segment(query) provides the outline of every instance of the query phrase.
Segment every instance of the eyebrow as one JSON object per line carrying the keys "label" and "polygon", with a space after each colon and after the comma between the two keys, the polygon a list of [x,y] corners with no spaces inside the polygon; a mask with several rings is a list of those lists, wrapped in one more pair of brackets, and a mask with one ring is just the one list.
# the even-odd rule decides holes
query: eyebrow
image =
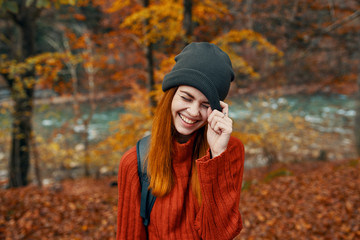
{"label": "eyebrow", "polygon": [[[183,90],[181,90],[179,91],[187,95],[191,98],[194,99],[195,97],[188,92]],[[202,102],[205,104],[211,104],[207,101]]]}

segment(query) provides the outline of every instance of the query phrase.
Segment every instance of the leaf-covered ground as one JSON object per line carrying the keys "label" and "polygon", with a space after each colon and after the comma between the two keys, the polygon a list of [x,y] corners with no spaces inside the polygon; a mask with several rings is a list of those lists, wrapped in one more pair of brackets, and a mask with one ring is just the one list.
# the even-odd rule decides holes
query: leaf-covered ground
{"label": "leaf-covered ground", "polygon": [[312,162],[282,166],[275,166],[271,169],[259,169],[248,171],[245,182],[248,189],[243,192],[241,210],[243,217],[244,228],[238,239],[360,239],[360,167],[359,160],[332,162]]}
{"label": "leaf-covered ground", "polygon": [[[244,228],[241,233],[236,239],[360,239],[360,167],[359,160],[336,162],[309,162],[300,164],[284,165],[278,165],[268,168],[246,170],[244,177],[244,188],[240,207],[243,218]],[[117,192],[116,187],[110,187],[110,183],[117,178],[113,177],[99,180],[89,179],[68,180],[63,182],[59,185],[46,187],[40,189],[34,186],[8,190],[0,190],[0,239],[114,239],[116,230],[116,216]]]}

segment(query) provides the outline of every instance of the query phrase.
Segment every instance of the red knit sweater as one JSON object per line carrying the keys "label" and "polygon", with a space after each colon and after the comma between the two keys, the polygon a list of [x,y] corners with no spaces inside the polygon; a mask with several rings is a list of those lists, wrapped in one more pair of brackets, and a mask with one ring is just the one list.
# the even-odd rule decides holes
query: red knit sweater
{"label": "red knit sweater", "polygon": [[[189,173],[191,169],[191,160],[194,137],[184,144],[174,143],[173,167],[175,174],[175,185],[171,192],[164,197],[158,197],[151,212],[150,223],[148,228],[150,240],[164,239],[171,240],[215,239],[220,240],[232,239],[237,236],[242,228],[242,222],[239,208],[240,194],[244,163],[244,146],[238,139],[231,137],[226,151],[211,160],[209,150],[206,156],[196,160],[202,195],[202,202],[200,207],[191,188]],[[118,189],[119,187],[117,226],[117,239],[128,240],[146,239],[146,234],[140,213],[140,184],[137,169],[137,163],[136,148],[134,147],[125,153],[120,162],[118,177]]]}

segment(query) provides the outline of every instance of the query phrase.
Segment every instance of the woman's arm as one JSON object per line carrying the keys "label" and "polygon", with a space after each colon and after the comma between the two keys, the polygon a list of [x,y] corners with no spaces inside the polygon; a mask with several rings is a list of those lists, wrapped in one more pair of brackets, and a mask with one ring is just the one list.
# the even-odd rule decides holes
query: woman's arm
{"label": "woman's arm", "polygon": [[244,163],[244,148],[242,143],[238,139],[231,137],[226,150],[218,156],[214,158],[210,158],[210,153],[202,158],[197,160],[197,165],[201,189],[202,201],[200,208],[195,221],[195,226],[202,239],[223,239],[221,240],[232,239],[238,235],[242,228],[242,222],[239,210],[239,206]]}
{"label": "woman's arm", "polygon": [[118,174],[118,198],[117,221],[117,231],[116,240],[124,240],[133,239],[135,240],[146,239],[146,234],[144,225],[140,216],[140,183],[137,170],[137,163],[136,148],[134,147],[125,153],[120,162]]}

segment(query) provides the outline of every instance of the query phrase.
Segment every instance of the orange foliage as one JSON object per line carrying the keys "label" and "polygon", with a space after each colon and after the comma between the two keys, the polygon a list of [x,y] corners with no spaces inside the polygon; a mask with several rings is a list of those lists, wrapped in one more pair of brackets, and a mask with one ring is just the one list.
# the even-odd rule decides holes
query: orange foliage
{"label": "orange foliage", "polygon": [[[44,53],[28,58],[23,62],[18,62],[14,60],[8,60],[4,54],[0,61],[0,68],[2,73],[7,73],[11,79],[15,79],[14,89],[20,97],[22,95],[24,90],[32,87],[36,85],[34,84],[39,84],[39,87],[44,88],[51,87],[51,83],[55,81],[58,77],[58,72],[62,69],[63,65],[61,59],[65,56],[60,53]],[[22,80],[20,76],[26,71],[31,69],[35,69],[35,75]]]}
{"label": "orange foliage", "polygon": [[132,2],[131,0],[116,0],[115,2],[114,0],[111,6],[112,7],[107,8],[107,11],[111,13],[121,10],[126,7],[130,6]]}
{"label": "orange foliage", "polygon": [[223,18],[227,15],[229,14],[229,10],[228,10],[226,5],[220,1],[208,0],[203,0],[201,1],[194,1],[194,5],[193,12],[194,18],[193,20],[201,25],[205,24],[209,21],[211,21],[218,20]]}
{"label": "orange foliage", "polygon": [[[360,239],[360,233],[360,189],[359,160],[336,162],[310,162],[299,164],[279,166],[274,166],[273,170],[264,168],[244,170],[244,185],[239,208],[242,214],[244,228],[236,240],[247,239]],[[117,188],[108,186],[111,182],[116,180],[116,176],[99,180],[87,179],[69,180],[47,186],[42,189],[32,186],[8,190],[0,189],[0,239],[9,239],[115,239],[116,229],[117,195]],[[290,174],[276,177],[273,173],[285,167]],[[270,174],[274,177],[269,179]]]}
{"label": "orange foliage", "polygon": [[[360,177],[358,173],[360,169],[359,160],[328,163],[306,163],[289,165],[285,166],[291,174],[273,179],[269,182],[261,181],[277,170],[257,169],[245,171],[244,181],[251,187],[243,192],[240,207],[244,223],[244,228],[237,240],[245,239],[360,239],[360,217],[359,213],[360,205]],[[284,166],[274,166],[273,169],[280,168]]]}
{"label": "orange foliage", "polygon": [[77,21],[82,21],[86,20],[86,17],[82,14],[77,13],[73,15],[74,19],[79,20]]}
{"label": "orange foliage", "polygon": [[[183,15],[182,14],[183,9],[180,3],[170,1],[166,1],[158,4],[151,4],[149,7],[140,9],[127,17],[121,25],[121,27],[125,28],[129,28],[134,34],[136,34],[142,43],[154,43],[162,39],[164,39],[167,43],[171,43],[173,41],[177,38],[183,35],[182,24]],[[148,21],[148,24],[145,24],[145,21]]]}
{"label": "orange foliage", "polygon": [[34,186],[29,186],[24,188],[8,190],[0,190],[0,239],[85,239],[90,236],[93,239],[115,239],[116,227],[117,191],[109,186],[111,179],[104,179],[100,181],[96,181],[93,179],[83,179],[74,181],[66,181],[60,184],[54,185],[48,188],[40,189]]}

